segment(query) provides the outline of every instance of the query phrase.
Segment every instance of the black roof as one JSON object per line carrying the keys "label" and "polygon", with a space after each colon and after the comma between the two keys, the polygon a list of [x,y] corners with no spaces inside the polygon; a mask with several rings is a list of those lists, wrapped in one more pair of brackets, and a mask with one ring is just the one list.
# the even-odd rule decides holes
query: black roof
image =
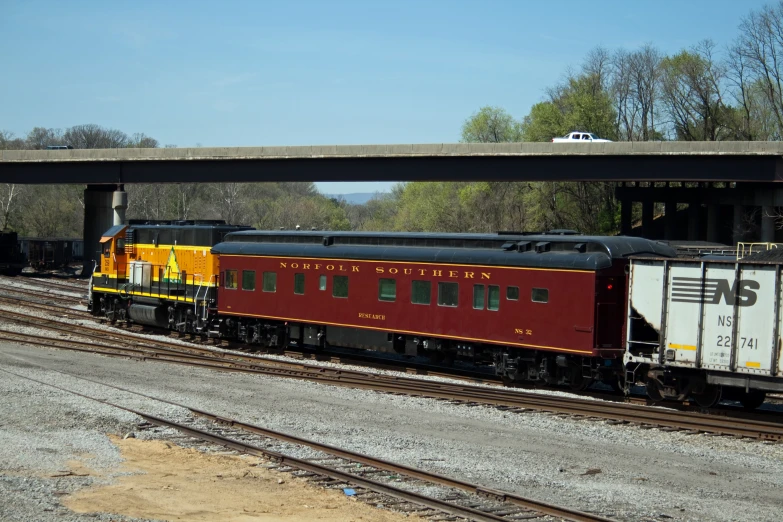
{"label": "black roof", "polygon": [[131,220],[129,225],[117,225],[103,233],[103,237],[120,235],[125,229],[125,237],[128,244],[140,244],[173,245],[210,247],[222,241],[227,233],[250,229],[250,227],[238,225],[227,225],[223,220],[187,221],[157,221]]}
{"label": "black roof", "polygon": [[212,252],[220,254],[284,256],[289,257],[319,257],[342,259],[368,259],[386,261],[434,262],[443,263],[597,270],[610,267],[613,259],[624,258],[633,255],[649,255],[659,257],[675,257],[677,251],[663,244],[641,238],[620,236],[543,235],[515,233],[491,234],[408,233],[297,231],[251,231],[228,233],[223,242],[214,246]]}

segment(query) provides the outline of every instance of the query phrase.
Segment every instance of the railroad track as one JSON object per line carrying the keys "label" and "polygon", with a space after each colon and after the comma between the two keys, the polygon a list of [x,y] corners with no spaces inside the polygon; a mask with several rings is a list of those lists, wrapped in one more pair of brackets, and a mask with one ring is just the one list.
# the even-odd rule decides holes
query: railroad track
{"label": "railroad track", "polygon": [[[29,289],[24,289],[16,287],[12,287],[8,285],[0,284],[0,288],[6,296],[10,296],[14,294],[25,296],[28,298],[34,298],[40,300],[48,300],[64,304],[77,305],[85,303],[84,297],[75,295],[71,296],[49,292],[34,291]],[[74,290],[73,293],[78,293],[78,290]]]}
{"label": "railroad track", "polygon": [[[52,384],[33,379],[7,370],[1,370],[7,373],[136,414],[149,424],[141,424],[142,428],[152,425],[174,429],[191,438],[212,443],[243,453],[274,461],[268,468],[290,473],[320,486],[337,489],[352,488],[357,499],[374,504],[380,503],[395,510],[416,514],[433,520],[452,520],[456,517],[482,522],[507,522],[540,518],[545,516],[575,522],[612,522],[607,517],[539,501],[514,493],[487,488],[465,481],[310,440],[258,426],[124,388],[58,371],[61,374],[184,409],[193,415],[186,423],[172,421]],[[321,456],[305,459],[297,458],[269,448],[280,442],[316,450]],[[425,486],[431,492],[426,495],[415,490]]]}
{"label": "railroad track", "polygon": [[[102,354],[154,361],[167,362],[225,371],[241,372],[288,378],[303,379],[321,383],[394,394],[431,398],[459,404],[491,406],[513,413],[544,412],[581,419],[604,420],[619,424],[626,423],[669,430],[684,430],[691,433],[708,433],[775,441],[783,440],[783,423],[749,418],[736,418],[630,404],[537,394],[512,389],[453,384],[406,377],[323,367],[277,360],[270,360],[257,356],[224,352],[196,345],[186,346],[181,344],[126,336],[122,334],[85,326],[68,324],[53,320],[30,319],[21,314],[0,310],[0,318],[55,331],[59,334],[80,335],[96,340],[76,349],[91,351]],[[74,349],[63,341],[46,337],[42,340],[30,338],[31,342],[57,348]]]}
{"label": "railroad track", "polygon": [[29,309],[48,313],[60,317],[65,316],[77,319],[92,319],[92,315],[87,311],[64,306],[44,303],[35,300],[27,299],[0,293],[0,303],[16,306],[22,306]]}
{"label": "railroad track", "polygon": [[43,278],[35,276],[23,276],[26,283],[45,287],[55,289],[69,291],[86,291],[88,283],[86,280],[70,279],[61,280],[49,278]]}

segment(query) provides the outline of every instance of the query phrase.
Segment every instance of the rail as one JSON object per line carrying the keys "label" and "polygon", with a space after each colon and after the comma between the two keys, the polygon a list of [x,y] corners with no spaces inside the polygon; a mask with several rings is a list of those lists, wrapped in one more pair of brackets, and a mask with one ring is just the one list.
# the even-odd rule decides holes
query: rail
{"label": "rail", "polygon": [[530,511],[575,522],[613,522],[603,516],[543,502],[509,492],[486,488],[472,483],[332,446],[232,419],[181,404],[92,379],[80,377],[62,371],[54,370],[58,373],[184,409],[197,416],[210,420],[216,424],[238,429],[244,432],[311,448],[326,454],[374,468],[399,474],[433,484],[462,490],[490,500],[521,508],[525,511],[499,509],[496,503],[483,510],[481,505],[462,505],[457,502],[398,488],[390,484],[367,478],[356,472],[345,471],[345,466],[328,466],[311,460],[292,457],[251,443],[245,440],[239,440],[182,423],[169,420],[112,402],[3,369],[5,373],[132,413],[155,425],[174,429],[193,438],[213,443],[242,453],[275,460],[284,466],[328,477],[339,484],[354,485],[407,502],[447,514],[481,522],[504,522],[522,517],[532,518]]}

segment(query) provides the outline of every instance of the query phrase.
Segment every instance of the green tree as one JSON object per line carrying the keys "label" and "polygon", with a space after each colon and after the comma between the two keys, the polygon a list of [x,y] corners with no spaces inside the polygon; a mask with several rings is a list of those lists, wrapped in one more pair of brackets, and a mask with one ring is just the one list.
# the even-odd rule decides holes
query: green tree
{"label": "green tree", "polygon": [[531,108],[531,112],[524,118],[521,127],[523,141],[549,141],[552,137],[560,136],[574,130],[582,130],[595,133],[604,138],[613,139],[617,138],[616,112],[609,94],[603,86],[603,80],[595,73],[569,78],[566,83],[550,90],[550,100],[538,103]]}
{"label": "green tree", "polygon": [[513,119],[504,109],[497,107],[485,106],[475,113],[463,123],[462,130],[461,141],[468,143],[490,143],[513,142],[521,141],[520,124]]}

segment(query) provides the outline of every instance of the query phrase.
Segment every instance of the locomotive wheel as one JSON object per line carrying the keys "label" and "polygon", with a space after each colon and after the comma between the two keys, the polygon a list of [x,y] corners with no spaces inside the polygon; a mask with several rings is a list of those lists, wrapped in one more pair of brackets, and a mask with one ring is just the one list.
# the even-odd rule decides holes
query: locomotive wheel
{"label": "locomotive wheel", "polygon": [[719,386],[707,385],[701,393],[693,393],[692,396],[696,403],[703,408],[710,408],[718,404],[722,397],[722,388]]}
{"label": "locomotive wheel", "polygon": [[743,394],[740,401],[744,409],[749,410],[753,410],[759,407],[764,403],[766,396],[766,392],[757,390],[754,390]]}

